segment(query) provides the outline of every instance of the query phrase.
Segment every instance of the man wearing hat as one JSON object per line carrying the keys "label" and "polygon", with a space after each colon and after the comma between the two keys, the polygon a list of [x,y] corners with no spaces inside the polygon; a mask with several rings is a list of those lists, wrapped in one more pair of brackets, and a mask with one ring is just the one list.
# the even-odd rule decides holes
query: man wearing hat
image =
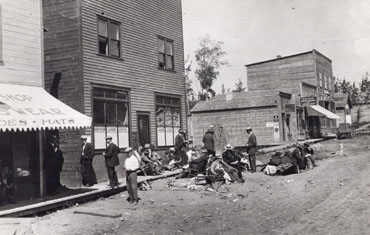
{"label": "man wearing hat", "polygon": [[46,190],[47,194],[52,195],[56,193],[59,185],[58,184],[58,175],[59,173],[57,169],[58,167],[58,160],[56,152],[57,152],[57,142],[58,140],[56,135],[50,135],[48,138],[44,148],[45,165],[44,163],[46,178]]}
{"label": "man wearing hat", "polygon": [[214,135],[214,131],[213,126],[210,126],[206,132],[203,137],[204,148],[207,150],[209,156],[210,155],[215,156],[215,150]]}
{"label": "man wearing hat", "polygon": [[92,145],[88,140],[88,136],[82,135],[84,136],[81,136],[82,145],[82,149],[80,161],[81,167],[82,182],[83,186],[87,186],[90,187],[97,183],[96,175],[92,164],[93,159],[94,155],[94,149]]}
{"label": "man wearing hat", "polygon": [[119,185],[117,174],[115,170],[115,167],[119,165],[119,161],[118,154],[119,150],[118,146],[113,143],[112,141],[112,137],[109,136],[105,138],[106,140],[107,147],[103,155],[105,158],[105,166],[106,164],[109,180],[109,186],[113,188]]}
{"label": "man wearing hat", "polygon": [[256,159],[255,155],[257,151],[257,142],[255,134],[252,132],[252,128],[250,127],[249,126],[246,130],[248,134],[248,138],[246,146],[247,147],[247,151],[250,164],[251,172],[252,173],[256,172]]}
{"label": "man wearing hat", "polygon": [[234,168],[238,171],[238,177],[241,179],[243,179],[241,161],[241,156],[239,152],[234,150],[230,143],[225,146],[224,152],[222,153],[222,157],[223,161]]}
{"label": "man wearing hat", "polygon": [[137,171],[140,167],[141,159],[134,153],[133,152],[133,148],[129,147],[125,149],[125,153],[129,154],[128,155],[126,159],[124,164],[126,172],[126,182],[128,194],[129,196],[127,200],[132,204],[134,203],[136,205],[138,204],[138,200],[139,200],[138,196],[137,181]]}

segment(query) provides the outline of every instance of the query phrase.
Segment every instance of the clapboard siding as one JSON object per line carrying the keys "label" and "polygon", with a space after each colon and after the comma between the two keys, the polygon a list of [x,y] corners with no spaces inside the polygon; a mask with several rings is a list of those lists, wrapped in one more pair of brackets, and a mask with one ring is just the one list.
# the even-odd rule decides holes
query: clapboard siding
{"label": "clapboard siding", "polygon": [[[112,86],[130,89],[131,131],[137,132],[136,116],[138,111],[150,112],[151,141],[156,145],[155,112],[155,92],[181,96],[182,124],[186,129],[185,89],[184,85],[183,70],[184,59],[183,52],[182,18],[181,11],[181,1],[169,1],[147,1],[143,0],[139,1],[93,1],[82,1],[83,56],[84,60],[85,108],[86,112],[91,114],[91,84],[106,84]],[[121,60],[114,59],[97,55],[98,50],[97,37],[97,15],[103,14],[103,16],[121,23]],[[162,36],[174,41],[174,60],[175,73],[158,69],[157,36]]]}
{"label": "clapboard siding", "polygon": [[250,91],[274,89],[277,87],[282,91],[295,94],[299,94],[300,82],[305,82],[313,84],[317,84],[317,80],[315,68],[315,62],[313,53],[305,53],[298,55],[269,61],[265,63],[263,62],[251,65],[247,65],[248,90]]}
{"label": "clapboard siding", "polygon": [[[49,31],[44,34],[45,40],[45,84],[48,89],[56,72],[63,72],[59,90],[59,98],[67,104],[91,117],[92,115],[92,101],[91,94],[93,85],[101,85],[129,90],[130,98],[130,132],[137,132],[136,116],[138,111],[150,112],[151,141],[156,145],[155,103],[155,92],[175,95],[181,98],[182,120],[182,126],[186,129],[185,86],[183,75],[184,66],[181,0],[169,0],[107,1],[99,0],[95,1],[81,0],[44,0],[44,16],[45,28]],[[64,131],[60,132],[61,144],[66,159],[62,174],[63,183],[70,185],[80,185],[79,167],[80,147],[80,140],[78,136],[83,133],[92,135],[92,128],[84,130]],[[97,16],[103,13],[105,17],[121,22],[121,60],[98,55],[97,28]],[[175,72],[171,72],[158,69],[157,48],[157,36],[163,36],[174,41]],[[94,164],[99,181],[106,180],[106,172],[102,158],[97,156]]]}
{"label": "clapboard siding", "polygon": [[[82,70],[82,51],[81,47],[80,12],[79,8],[80,4],[79,0],[43,0],[44,22],[44,26],[47,31],[44,35],[45,77],[45,88],[49,91],[54,77],[56,73],[60,72],[62,76],[59,84],[58,97],[59,99],[73,108],[83,113],[84,111],[83,101]],[[61,150],[63,150],[65,161],[61,176],[62,184],[70,186],[80,186],[80,168],[79,164],[81,147],[79,137],[85,130],[61,130],[59,133]]]}
{"label": "clapboard siding", "polygon": [[41,1],[37,0],[32,1],[16,1],[0,0],[0,15],[1,19],[0,34],[1,39],[0,40],[0,82],[5,83],[14,83],[26,85],[42,86],[43,83],[42,78],[42,44],[41,35],[42,31],[41,18]]}

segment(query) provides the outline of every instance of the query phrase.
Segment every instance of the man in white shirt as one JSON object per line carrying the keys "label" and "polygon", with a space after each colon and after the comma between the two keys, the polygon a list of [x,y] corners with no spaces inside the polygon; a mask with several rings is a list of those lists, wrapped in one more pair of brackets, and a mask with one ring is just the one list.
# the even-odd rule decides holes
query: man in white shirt
{"label": "man in white shirt", "polygon": [[138,154],[136,155],[131,147],[129,147],[125,149],[125,153],[129,154],[128,155],[126,159],[124,164],[126,171],[126,181],[127,189],[129,197],[127,200],[132,204],[133,204],[137,205],[139,200],[138,196],[137,181],[137,175],[136,171],[139,169],[141,160]]}

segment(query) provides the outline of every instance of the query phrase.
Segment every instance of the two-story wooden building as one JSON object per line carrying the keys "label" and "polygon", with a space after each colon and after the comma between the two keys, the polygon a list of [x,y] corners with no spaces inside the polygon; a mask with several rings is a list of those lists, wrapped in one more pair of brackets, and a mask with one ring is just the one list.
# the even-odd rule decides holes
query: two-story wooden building
{"label": "two-story wooden building", "polygon": [[246,140],[245,129],[250,125],[259,139],[259,146],[269,146],[309,138],[315,138],[335,133],[335,120],[340,117],[334,114],[335,106],[333,101],[334,89],[331,60],[317,51],[312,51],[284,57],[279,56],[275,59],[246,65],[247,71],[247,92],[239,94],[229,94],[216,96],[213,100],[200,102],[191,110],[192,118],[193,139],[195,144],[201,143],[203,133],[209,125],[221,126],[225,135],[227,142],[236,146],[244,146]]}
{"label": "two-story wooden building", "polygon": [[[44,82],[43,59],[43,47],[42,6],[40,0],[26,1],[16,1],[0,0],[0,154],[0,170],[3,184],[5,178],[14,184],[8,184],[13,190],[17,201],[45,195],[45,182],[43,148],[45,140],[45,131],[60,129],[74,129],[91,125],[91,118],[79,113],[56,99],[43,89]],[[7,203],[4,186],[1,186],[0,202]]]}
{"label": "two-story wooden building", "polygon": [[174,139],[180,128],[186,128],[186,118],[183,41],[181,0],[146,0],[124,1],[117,0],[105,1],[72,0],[66,1],[43,0],[45,36],[45,87],[51,87],[56,73],[61,73],[58,95],[60,99],[80,111],[93,118],[93,126],[84,133],[78,132],[73,134],[59,133],[69,144],[65,146],[66,158],[62,179],[68,185],[79,184],[80,133],[91,135],[96,152],[94,164],[99,180],[108,179],[101,153],[106,148],[105,137],[112,136],[115,143],[122,149],[129,146],[136,146],[151,143],[160,148],[166,149],[174,145]]}

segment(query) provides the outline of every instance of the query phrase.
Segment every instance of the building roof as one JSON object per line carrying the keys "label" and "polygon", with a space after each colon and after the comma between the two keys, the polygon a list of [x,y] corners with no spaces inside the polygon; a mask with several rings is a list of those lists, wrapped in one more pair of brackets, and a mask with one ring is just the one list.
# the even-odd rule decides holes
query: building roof
{"label": "building roof", "polygon": [[331,62],[331,59],[330,59],[321,53],[314,49],[313,50],[297,54],[287,56],[281,57],[283,56],[278,56],[277,58],[264,61],[253,63],[245,65],[245,67],[257,65],[270,62],[281,60],[285,59],[299,56],[312,53],[315,53],[321,56]]}
{"label": "building roof", "polygon": [[350,98],[348,94],[342,93],[335,93],[334,96],[333,100],[334,100],[336,107],[337,108],[346,108],[344,107],[348,104],[350,109],[351,107],[352,109],[352,106]]}
{"label": "building roof", "polygon": [[216,95],[213,99],[205,101],[200,101],[192,108],[191,113],[197,112],[218,111],[225,110],[242,109],[260,107],[277,106],[276,100],[279,93],[278,91],[273,91],[269,90],[269,91],[263,90],[265,91],[251,91],[239,93],[232,93]]}

